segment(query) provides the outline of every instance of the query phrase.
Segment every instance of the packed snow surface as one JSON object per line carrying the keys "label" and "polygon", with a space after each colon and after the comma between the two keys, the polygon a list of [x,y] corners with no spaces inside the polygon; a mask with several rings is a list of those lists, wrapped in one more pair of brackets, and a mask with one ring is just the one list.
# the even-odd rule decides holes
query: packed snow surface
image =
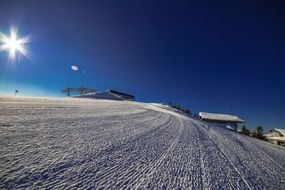
{"label": "packed snow surface", "polygon": [[156,105],[133,102],[68,98],[57,99],[47,98],[22,98],[0,97],[0,189],[285,189],[285,149],[272,144],[248,137],[220,127],[204,123]]}

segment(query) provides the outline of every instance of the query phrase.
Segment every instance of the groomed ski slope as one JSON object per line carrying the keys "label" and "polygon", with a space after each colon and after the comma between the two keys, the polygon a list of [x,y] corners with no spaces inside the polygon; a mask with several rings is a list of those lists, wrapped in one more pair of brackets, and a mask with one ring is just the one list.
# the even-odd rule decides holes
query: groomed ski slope
{"label": "groomed ski slope", "polygon": [[148,104],[132,102],[64,98],[60,99],[44,98],[22,98],[0,97],[0,189],[236,189],[285,189],[285,149],[262,141],[241,135],[229,130],[210,125],[160,107],[155,104]]}

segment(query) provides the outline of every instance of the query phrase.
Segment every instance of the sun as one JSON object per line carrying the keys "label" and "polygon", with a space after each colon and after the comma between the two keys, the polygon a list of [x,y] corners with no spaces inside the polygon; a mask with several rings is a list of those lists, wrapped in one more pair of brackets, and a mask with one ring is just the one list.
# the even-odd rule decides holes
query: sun
{"label": "sun", "polygon": [[16,56],[21,54],[25,56],[27,56],[27,51],[24,47],[24,45],[28,42],[27,37],[22,38],[18,38],[16,30],[12,28],[11,30],[10,37],[8,37],[5,35],[1,33],[0,34],[0,39],[2,44],[0,47],[0,51],[3,50],[8,50],[9,52],[9,58],[13,60],[17,57]]}

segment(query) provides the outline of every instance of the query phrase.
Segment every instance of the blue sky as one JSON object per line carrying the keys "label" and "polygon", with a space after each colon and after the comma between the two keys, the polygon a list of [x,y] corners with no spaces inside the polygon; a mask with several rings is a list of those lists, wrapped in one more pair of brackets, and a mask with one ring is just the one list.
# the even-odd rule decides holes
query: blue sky
{"label": "blue sky", "polygon": [[[251,128],[261,124],[267,129],[276,127],[285,128],[285,52],[285,22],[284,3],[280,1],[217,1],[93,1],[38,1],[34,0],[18,1],[11,0],[7,1],[0,0],[0,32],[9,35],[10,27],[17,27],[19,36],[29,35],[31,41],[26,46],[32,56],[28,59],[23,56],[12,62],[8,60],[8,52],[0,51],[0,93],[5,94],[13,94],[14,89],[18,89],[22,95],[37,95],[62,96],[61,89],[67,86],[81,86],[94,87],[99,90],[103,90],[107,88],[115,88],[135,95],[139,101],[156,102],[173,102],[189,108],[194,112],[202,111],[228,113],[236,114],[248,121],[247,125]],[[79,72],[73,72],[70,68],[71,64],[79,67]]]}

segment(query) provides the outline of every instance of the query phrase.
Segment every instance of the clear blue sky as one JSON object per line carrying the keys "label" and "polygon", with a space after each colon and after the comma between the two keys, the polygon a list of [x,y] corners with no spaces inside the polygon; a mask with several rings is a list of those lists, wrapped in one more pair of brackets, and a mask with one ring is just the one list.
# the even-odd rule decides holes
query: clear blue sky
{"label": "clear blue sky", "polygon": [[[5,94],[13,94],[14,90],[18,89],[22,95],[49,95],[62,96],[60,90],[67,86],[83,86],[94,87],[100,90],[108,88],[114,88],[134,94],[139,101],[156,102],[173,102],[189,108],[194,112],[203,111],[229,113],[236,114],[248,121],[248,128],[261,124],[267,129],[276,127],[285,128],[285,6],[284,1],[245,1],[241,0],[235,1],[133,1],[67,1],[9,0],[5,1],[0,0],[0,32],[9,35],[11,26],[17,27],[20,36],[30,35],[31,42],[26,47],[31,54],[30,59],[22,57],[13,62],[8,61],[8,51],[0,51],[0,93]],[[73,72],[70,68],[71,64],[79,67],[79,72]]]}

